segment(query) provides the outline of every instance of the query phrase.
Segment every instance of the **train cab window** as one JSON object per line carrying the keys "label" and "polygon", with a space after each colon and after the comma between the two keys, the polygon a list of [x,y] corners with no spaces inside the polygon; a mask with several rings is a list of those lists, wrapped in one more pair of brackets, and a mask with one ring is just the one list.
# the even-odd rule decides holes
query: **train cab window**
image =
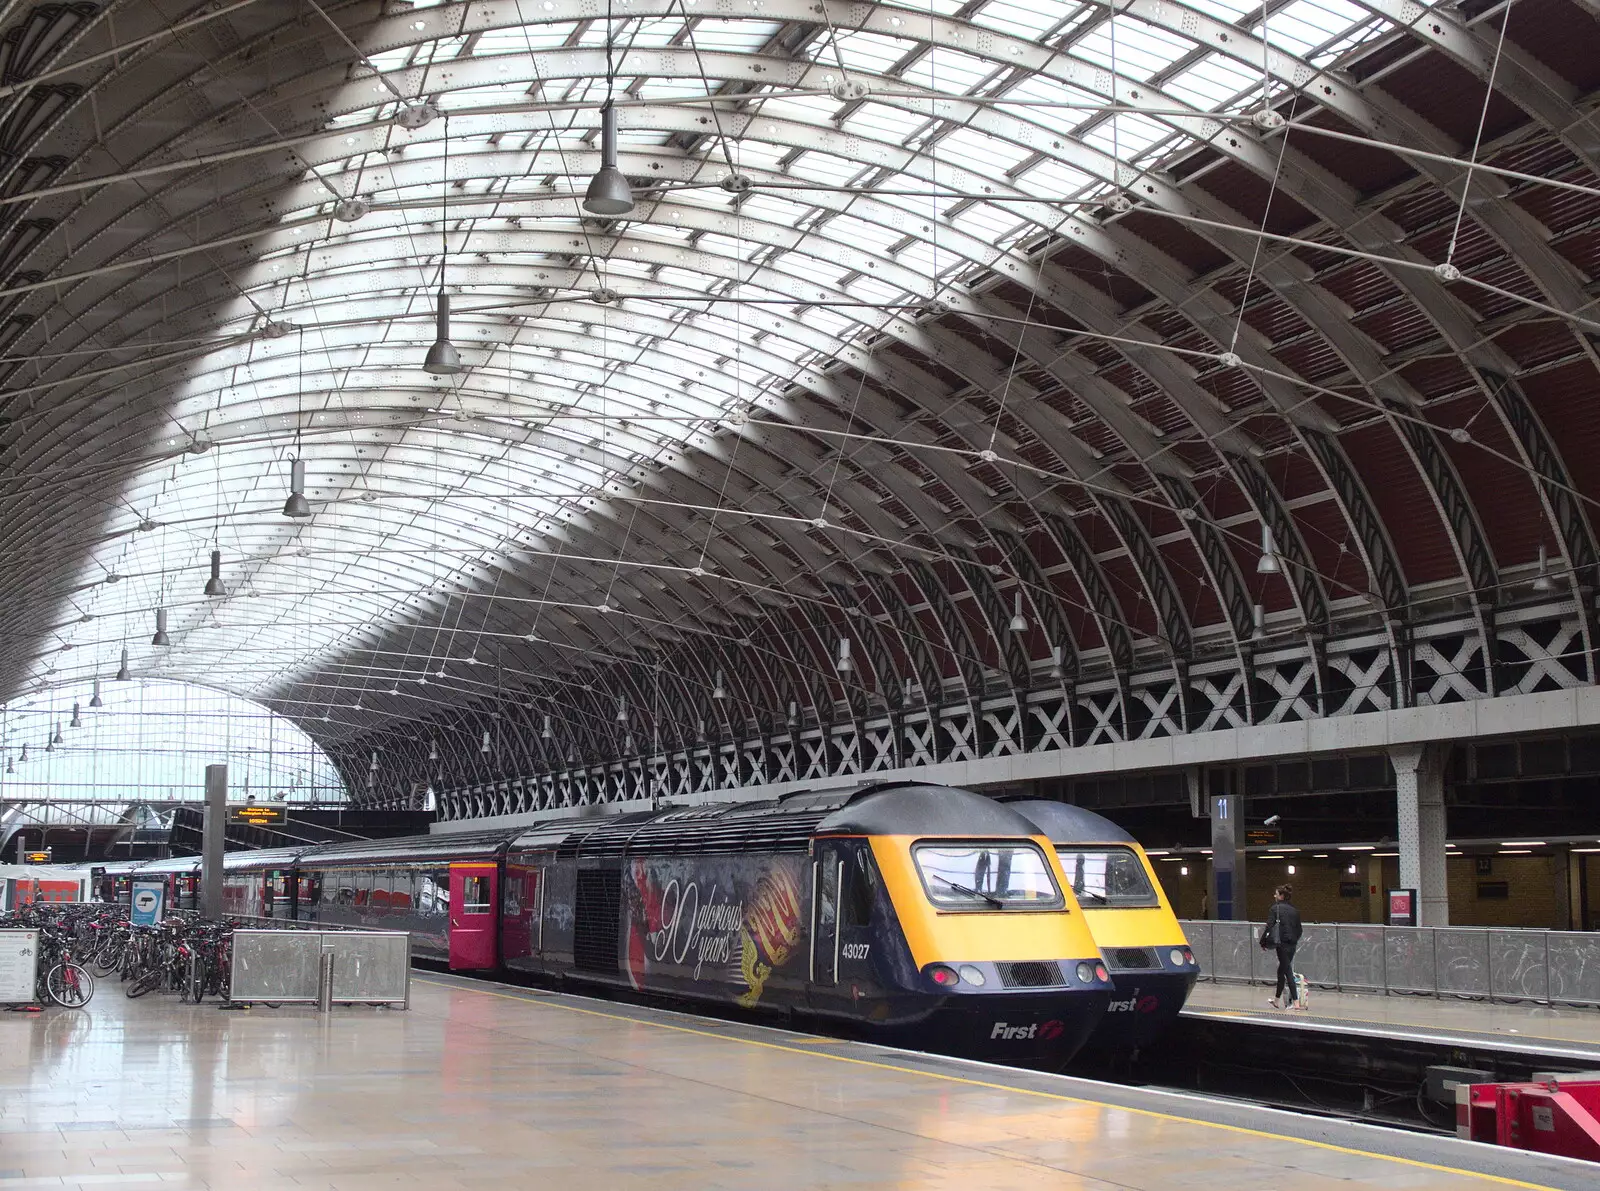
{"label": "train cab window", "polygon": [[912,854],[929,900],[940,909],[967,911],[1040,910],[1060,908],[1065,902],[1042,852],[1031,843],[975,843],[945,842],[914,845]]}
{"label": "train cab window", "polygon": [[869,851],[864,847],[855,850],[852,860],[846,861],[839,922],[845,927],[870,925],[875,891],[878,879],[875,865]]}
{"label": "train cab window", "polygon": [[489,894],[489,878],[485,876],[466,876],[463,882],[463,898],[462,913],[465,915],[490,913],[491,909]]}
{"label": "train cab window", "polygon": [[1081,847],[1083,846],[1057,846],[1057,854],[1069,884],[1080,903],[1088,909],[1103,906],[1124,907],[1151,907],[1159,904],[1142,863],[1132,849],[1119,846]]}

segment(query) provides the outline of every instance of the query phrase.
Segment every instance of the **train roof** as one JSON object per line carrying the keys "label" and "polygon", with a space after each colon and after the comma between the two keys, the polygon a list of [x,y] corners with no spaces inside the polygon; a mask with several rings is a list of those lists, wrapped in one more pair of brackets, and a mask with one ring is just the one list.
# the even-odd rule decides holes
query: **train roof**
{"label": "train roof", "polygon": [[1056,844],[1089,843],[1137,843],[1132,835],[1108,818],[1078,806],[1047,800],[1027,800],[1005,803],[1007,807],[1036,825],[1038,831]]}
{"label": "train roof", "polygon": [[518,828],[501,828],[496,830],[356,840],[319,845],[300,851],[299,859],[300,866],[312,868],[335,865],[368,865],[382,862],[403,863],[434,861],[445,863],[454,860],[489,859],[499,854],[524,829]]}

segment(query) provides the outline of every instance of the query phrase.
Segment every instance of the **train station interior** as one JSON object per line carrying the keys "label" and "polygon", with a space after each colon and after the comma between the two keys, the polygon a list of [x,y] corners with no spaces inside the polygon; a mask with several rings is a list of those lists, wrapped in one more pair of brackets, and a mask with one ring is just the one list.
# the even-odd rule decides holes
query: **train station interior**
{"label": "train station interior", "polygon": [[1410,1188],[1595,1186],[1600,1131],[1600,0],[0,0],[0,1008],[0,1191],[53,1187],[838,1187]]}

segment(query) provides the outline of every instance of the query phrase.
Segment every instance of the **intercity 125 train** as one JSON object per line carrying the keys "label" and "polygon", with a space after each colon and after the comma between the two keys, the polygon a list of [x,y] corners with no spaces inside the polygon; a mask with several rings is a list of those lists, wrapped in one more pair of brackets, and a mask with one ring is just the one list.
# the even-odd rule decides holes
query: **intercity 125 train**
{"label": "intercity 125 train", "polygon": [[[409,930],[415,953],[466,971],[512,971],[833,1021],[894,1044],[1038,1066],[1063,1065],[1103,1021],[1114,987],[1081,905],[1044,831],[1013,808],[967,790],[903,783],[787,796],[777,801],[648,812],[511,830],[372,840],[226,855],[224,901],[228,913]],[[192,877],[196,860],[154,862],[139,871],[169,873],[176,886]]]}
{"label": "intercity 125 train", "polygon": [[1145,852],[1134,838],[1111,821],[1083,808],[1052,801],[1034,800],[1005,803],[1051,841],[1063,870],[1117,989],[1089,1042],[1092,1049],[1117,1052],[1135,1051],[1155,1041],[1180,1013],[1199,975],[1194,956]]}

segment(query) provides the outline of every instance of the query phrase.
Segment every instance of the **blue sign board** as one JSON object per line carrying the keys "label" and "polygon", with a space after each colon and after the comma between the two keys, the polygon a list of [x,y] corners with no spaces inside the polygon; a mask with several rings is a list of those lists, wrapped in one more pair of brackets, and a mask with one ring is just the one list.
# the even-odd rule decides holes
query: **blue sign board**
{"label": "blue sign board", "polygon": [[130,916],[133,925],[151,927],[158,926],[163,917],[166,892],[166,885],[164,881],[145,881],[135,880],[132,884]]}

